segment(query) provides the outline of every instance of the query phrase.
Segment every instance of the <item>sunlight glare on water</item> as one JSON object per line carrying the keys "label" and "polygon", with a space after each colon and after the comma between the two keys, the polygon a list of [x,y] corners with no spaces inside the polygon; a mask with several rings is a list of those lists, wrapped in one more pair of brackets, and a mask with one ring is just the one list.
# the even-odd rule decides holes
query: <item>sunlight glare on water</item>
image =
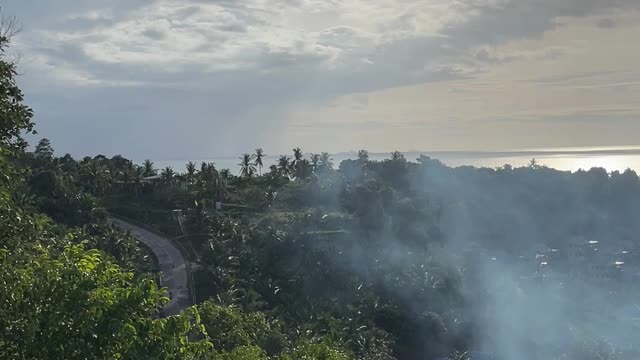
{"label": "sunlight glare on water", "polygon": [[[629,168],[640,172],[640,147],[589,147],[572,148],[554,148],[496,152],[463,152],[451,151],[417,152],[413,151],[404,153],[407,160],[414,161],[422,154],[441,161],[445,164],[452,167],[466,166],[487,167],[494,168],[509,164],[515,167],[527,166],[534,157],[537,164],[547,166],[555,169],[569,171],[588,170],[594,167],[601,167],[609,171],[623,171]],[[228,168],[235,172],[238,167],[239,159],[232,157],[219,157],[201,160],[191,160],[199,164],[203,161],[215,163],[217,168]],[[183,171],[187,160],[159,160],[154,163],[158,169],[169,166],[178,171]],[[332,154],[333,161],[336,167],[344,160],[357,158],[357,152]],[[370,153],[370,160],[381,161],[389,158],[389,153]],[[265,169],[277,162],[278,156],[267,156],[264,160]]]}

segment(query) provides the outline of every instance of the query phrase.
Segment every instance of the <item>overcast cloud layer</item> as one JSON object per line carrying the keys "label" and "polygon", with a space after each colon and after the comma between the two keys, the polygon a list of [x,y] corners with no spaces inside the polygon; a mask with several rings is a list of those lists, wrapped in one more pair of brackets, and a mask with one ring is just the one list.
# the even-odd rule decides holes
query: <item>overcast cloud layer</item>
{"label": "overcast cloud layer", "polygon": [[77,155],[122,153],[133,158],[178,159],[233,155],[261,146],[271,153],[286,152],[295,145],[311,151],[340,151],[362,148],[378,151],[418,149],[425,150],[496,150],[553,146],[634,145],[640,126],[640,47],[633,45],[640,31],[640,1],[634,0],[270,0],[4,0],[3,13],[15,15],[23,24],[23,30],[14,40],[14,50],[21,56],[21,83],[35,112],[40,134],[52,139],[57,150]]}

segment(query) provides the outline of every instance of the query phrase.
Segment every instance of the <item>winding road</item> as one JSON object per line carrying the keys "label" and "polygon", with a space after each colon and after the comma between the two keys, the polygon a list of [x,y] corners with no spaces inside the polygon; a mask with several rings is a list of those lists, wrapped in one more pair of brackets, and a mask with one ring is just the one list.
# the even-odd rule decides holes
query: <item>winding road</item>
{"label": "winding road", "polygon": [[161,286],[166,287],[171,300],[165,305],[164,312],[166,316],[176,315],[182,310],[193,305],[191,294],[189,286],[187,262],[183,255],[169,239],[132,224],[119,219],[112,218],[111,221],[118,227],[123,230],[131,233],[131,235],[149,247],[153,252],[158,260],[160,268],[160,282]]}

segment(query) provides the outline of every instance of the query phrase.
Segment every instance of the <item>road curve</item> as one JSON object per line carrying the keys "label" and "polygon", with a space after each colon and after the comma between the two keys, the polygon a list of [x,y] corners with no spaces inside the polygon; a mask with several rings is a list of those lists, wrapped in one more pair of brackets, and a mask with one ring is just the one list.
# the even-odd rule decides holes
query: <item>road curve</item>
{"label": "road curve", "polygon": [[164,311],[166,316],[176,315],[182,310],[192,305],[192,298],[189,290],[188,271],[186,260],[181,253],[170,240],[147,230],[119,219],[112,218],[111,221],[122,230],[129,232],[137,239],[149,247],[153,252],[158,260],[160,268],[160,282],[161,286],[166,287],[171,299],[165,306]]}

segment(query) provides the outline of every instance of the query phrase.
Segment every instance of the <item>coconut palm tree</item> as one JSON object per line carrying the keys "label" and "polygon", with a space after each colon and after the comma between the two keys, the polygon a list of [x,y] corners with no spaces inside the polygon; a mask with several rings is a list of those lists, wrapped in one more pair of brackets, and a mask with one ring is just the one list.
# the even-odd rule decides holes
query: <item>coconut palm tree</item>
{"label": "coconut palm tree", "polygon": [[329,153],[325,152],[324,151],[321,155],[320,162],[320,168],[324,170],[333,170],[333,164],[332,159]]}
{"label": "coconut palm tree", "polygon": [[309,161],[311,165],[314,172],[317,172],[319,168],[321,157],[321,155],[316,153],[312,153],[309,158]]}
{"label": "coconut palm tree", "polygon": [[261,175],[261,171],[263,167],[263,157],[266,156],[264,153],[262,148],[257,148],[255,151],[255,156],[254,154],[255,159],[254,164],[258,169],[259,173],[259,175]]}
{"label": "coconut palm tree", "polygon": [[154,163],[148,159],[144,161],[143,166],[144,171],[143,174],[146,177],[154,176],[158,173],[157,172],[154,168]]}
{"label": "coconut palm tree", "polygon": [[301,149],[299,147],[294,149],[293,150],[294,156],[294,160],[293,161],[294,165],[299,162],[302,161],[303,157],[303,153]]}
{"label": "coconut palm tree", "polygon": [[227,192],[227,188],[229,187],[229,181],[232,177],[233,176],[230,170],[228,169],[221,169],[218,174],[220,175],[216,177],[217,190],[218,192],[218,200],[221,201],[223,200]]}
{"label": "coconut palm tree", "polygon": [[190,161],[186,164],[186,171],[187,169],[186,178],[189,184],[193,184],[195,181],[197,170],[196,165],[194,162]]}
{"label": "coconut palm tree", "polygon": [[91,189],[94,193],[99,194],[105,194],[111,187],[111,174],[108,168],[99,161],[92,160],[89,160],[82,166],[81,173],[85,180],[85,183],[91,184]]}
{"label": "coconut palm tree", "polygon": [[231,173],[229,169],[223,169],[219,171],[220,175],[220,178],[226,183],[228,183],[228,180],[231,179],[232,174]]}
{"label": "coconut palm tree", "polygon": [[278,161],[278,165],[277,166],[278,170],[282,176],[289,177],[291,174],[292,165],[291,167],[291,161],[289,157],[285,155],[281,155]]}
{"label": "coconut palm tree", "polygon": [[144,180],[144,171],[145,171],[144,167],[143,167],[136,165],[135,166],[131,168],[129,177],[131,186],[133,189],[135,193],[137,198],[139,197],[141,187],[142,187]]}
{"label": "coconut palm tree", "polygon": [[290,170],[290,174],[294,176],[296,175],[298,165],[303,159],[303,154],[302,150],[298,147],[294,149],[293,150],[293,158],[290,165],[291,169]]}
{"label": "coconut palm tree", "polygon": [[254,157],[253,155],[246,153],[239,158],[242,161],[238,164],[241,168],[240,169],[240,176],[244,178],[251,178],[255,172],[256,168],[252,161]]}
{"label": "coconut palm tree", "polygon": [[308,160],[306,159],[301,159],[297,164],[295,168],[295,178],[299,180],[303,180],[308,178],[312,176],[313,174],[313,170],[312,166]]}
{"label": "coconut palm tree", "polygon": [[202,162],[200,167],[200,171],[197,174],[198,181],[199,185],[204,187],[215,183],[218,174],[214,163],[210,163]]}
{"label": "coconut palm tree", "polygon": [[362,163],[365,163],[369,161],[369,152],[366,150],[359,150],[358,153],[358,161]]}
{"label": "coconut palm tree", "polygon": [[161,176],[164,183],[169,184],[174,183],[175,173],[172,168],[173,167],[168,166],[166,168],[162,170]]}

